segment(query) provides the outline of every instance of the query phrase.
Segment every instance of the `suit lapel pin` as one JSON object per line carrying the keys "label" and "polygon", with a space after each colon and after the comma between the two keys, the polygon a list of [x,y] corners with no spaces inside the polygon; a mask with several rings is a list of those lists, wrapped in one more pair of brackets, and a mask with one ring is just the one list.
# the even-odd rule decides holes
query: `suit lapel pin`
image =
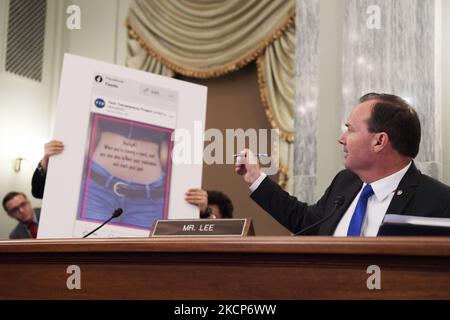
{"label": "suit lapel pin", "polygon": [[403,190],[397,190],[396,194],[397,196],[401,196],[403,194]]}

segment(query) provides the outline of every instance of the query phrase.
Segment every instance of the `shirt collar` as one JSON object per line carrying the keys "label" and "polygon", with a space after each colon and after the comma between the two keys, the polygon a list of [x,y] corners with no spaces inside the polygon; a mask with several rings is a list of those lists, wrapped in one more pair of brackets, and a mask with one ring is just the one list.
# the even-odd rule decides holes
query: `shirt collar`
{"label": "shirt collar", "polygon": [[[410,167],[412,163],[412,161],[402,169],[386,177],[371,183],[372,188],[376,197],[378,201],[382,201],[386,199],[390,194],[396,190],[400,182]],[[366,185],[364,183],[363,187]]]}
{"label": "shirt collar", "polygon": [[[39,223],[36,212],[33,208],[33,220],[32,218],[33,223],[38,224],[39,224]],[[23,222],[19,222],[22,224],[26,226],[27,226],[29,225]]]}

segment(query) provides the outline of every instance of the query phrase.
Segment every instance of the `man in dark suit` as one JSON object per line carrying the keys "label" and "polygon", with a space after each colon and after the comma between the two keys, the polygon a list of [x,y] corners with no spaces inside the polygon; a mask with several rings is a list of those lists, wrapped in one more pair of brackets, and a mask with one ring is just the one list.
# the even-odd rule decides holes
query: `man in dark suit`
{"label": "man in dark suit", "polygon": [[16,219],[19,223],[13,230],[10,234],[10,239],[36,238],[37,234],[39,220],[40,214],[40,209],[33,209],[30,202],[27,198],[25,194],[20,192],[9,192],[4,198],[2,203],[4,209],[11,218]]}
{"label": "man in dark suit", "polygon": [[337,141],[343,146],[345,170],[338,173],[324,194],[316,204],[312,205],[302,202],[291,196],[265,175],[261,170],[256,157],[247,149],[242,151],[236,162],[236,170],[250,186],[252,199],[284,226],[294,233],[300,232],[311,235],[359,236],[376,236],[384,217],[387,213],[391,214],[430,217],[450,218],[450,187],[421,173],[415,166],[413,160],[418,153],[421,134],[420,122],[416,112],[404,99],[393,95],[371,93],[361,97],[359,103],[350,115],[346,124],[347,129]]}

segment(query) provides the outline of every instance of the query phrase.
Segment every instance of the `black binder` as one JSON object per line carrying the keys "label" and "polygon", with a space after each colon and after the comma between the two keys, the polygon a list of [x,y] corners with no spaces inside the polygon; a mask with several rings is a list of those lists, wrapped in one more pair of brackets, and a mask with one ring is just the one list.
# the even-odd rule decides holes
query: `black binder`
{"label": "black binder", "polygon": [[378,232],[378,236],[450,236],[450,219],[444,218],[416,217],[417,216],[397,215],[389,214],[386,215]]}
{"label": "black binder", "polygon": [[433,226],[425,225],[416,225],[404,223],[383,223],[380,228],[378,232],[378,236],[450,236],[450,228],[448,227]]}

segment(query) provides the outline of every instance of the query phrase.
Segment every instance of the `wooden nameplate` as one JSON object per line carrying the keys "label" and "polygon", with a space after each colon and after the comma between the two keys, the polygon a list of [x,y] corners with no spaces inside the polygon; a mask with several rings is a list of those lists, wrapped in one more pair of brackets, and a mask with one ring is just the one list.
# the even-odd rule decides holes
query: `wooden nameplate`
{"label": "wooden nameplate", "polygon": [[254,235],[254,231],[251,219],[249,217],[244,219],[197,219],[175,220],[157,220],[152,229],[151,237],[219,237],[234,236],[241,237]]}

